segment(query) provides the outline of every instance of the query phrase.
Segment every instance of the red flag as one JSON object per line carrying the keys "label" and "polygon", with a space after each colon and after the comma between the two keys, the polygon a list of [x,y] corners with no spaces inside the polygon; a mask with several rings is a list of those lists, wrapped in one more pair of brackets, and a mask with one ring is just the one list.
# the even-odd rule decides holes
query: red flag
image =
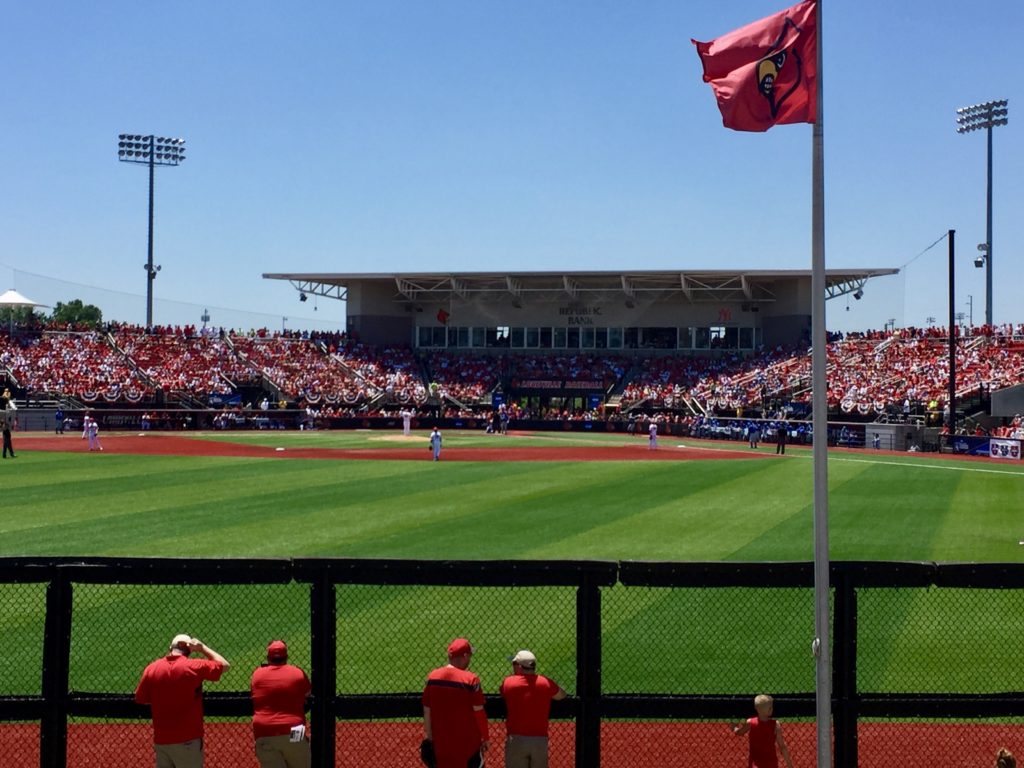
{"label": "red flag", "polygon": [[816,0],[804,0],[791,8],[740,28],[708,43],[694,41],[704,69],[703,79],[712,86],[726,127],[742,131],[764,131],[778,124],[815,123],[817,109],[816,86]]}
{"label": "red flag", "polygon": [[443,325],[446,325],[450,315],[444,308],[440,308],[438,311],[436,316],[438,321]]}

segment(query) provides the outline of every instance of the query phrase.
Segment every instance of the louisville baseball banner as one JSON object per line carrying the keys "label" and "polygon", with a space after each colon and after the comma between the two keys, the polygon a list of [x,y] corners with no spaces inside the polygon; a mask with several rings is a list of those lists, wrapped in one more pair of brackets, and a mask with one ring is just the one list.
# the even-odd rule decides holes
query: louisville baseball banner
{"label": "louisville baseball banner", "polygon": [[703,80],[711,85],[726,127],[740,131],[765,131],[777,124],[814,123],[816,119],[817,36],[816,29],[817,0],[806,0],[786,10],[745,26],[707,43],[693,40],[704,69]]}
{"label": "louisville baseball banner", "polygon": [[1010,460],[1021,460],[1022,456],[1022,441],[1014,439],[998,438],[989,438],[989,454],[992,458]]}

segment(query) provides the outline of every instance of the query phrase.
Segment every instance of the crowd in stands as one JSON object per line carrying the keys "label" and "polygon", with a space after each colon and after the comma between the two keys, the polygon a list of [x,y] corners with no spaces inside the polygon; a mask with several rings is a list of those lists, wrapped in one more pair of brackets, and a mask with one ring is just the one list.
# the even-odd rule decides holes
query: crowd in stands
{"label": "crowd in stands", "polygon": [[505,369],[505,361],[503,357],[481,357],[455,354],[443,351],[432,351],[425,357],[424,362],[429,382],[436,385],[435,389],[437,394],[443,396],[447,395],[461,403],[472,404],[482,400],[497,387]]}
{"label": "crowd in stands", "polygon": [[[830,344],[828,351],[828,402],[830,407],[839,407],[846,413],[883,413],[896,406],[905,413],[915,403],[943,405],[948,397],[949,365],[947,340],[930,334],[909,334],[904,332],[893,334],[884,339],[849,338]],[[998,389],[1024,381],[1024,339],[998,334],[975,334],[957,343],[955,389],[959,399]],[[802,357],[794,372],[807,385],[791,397],[797,401],[810,399],[810,355]]]}
{"label": "crowd in stands", "polygon": [[228,341],[215,334],[183,334],[147,334],[138,329],[125,329],[117,330],[113,335],[114,343],[156,387],[162,388],[165,392],[184,391],[195,394],[229,393],[239,385],[254,383],[259,378],[256,370],[234,354]]}
{"label": "crowd in stands", "polygon": [[31,392],[41,393],[54,392],[66,393],[91,401],[101,395],[115,400],[123,394],[133,399],[153,390],[133,365],[97,331],[84,332],[51,332],[34,339],[0,337],[0,364],[20,386]]}
{"label": "crowd in stands", "polygon": [[401,402],[421,401],[425,399],[426,392],[419,366],[409,346],[376,348],[355,342],[351,342],[337,349],[334,356],[349,370],[353,372],[361,383],[362,391],[365,396],[373,392],[382,393],[391,399]]}
{"label": "crowd in stands", "polygon": [[798,355],[792,350],[779,347],[771,350],[764,350],[745,358],[734,354],[718,357],[657,357],[644,360],[641,371],[625,386],[622,395],[623,408],[641,404],[649,408],[679,408],[697,412],[725,409],[729,410],[762,404],[771,397],[787,391],[798,381],[800,375],[796,372]]}
{"label": "crowd in stands", "polygon": [[577,354],[573,355],[526,355],[509,358],[509,375],[514,386],[521,382],[530,380],[588,382],[599,382],[602,388],[606,389],[621,380],[630,369],[632,364],[630,359],[616,355]]}
{"label": "crowd in stands", "polygon": [[[109,324],[105,331],[49,330],[14,336],[0,335],[0,363],[17,386],[34,393],[61,393],[81,398],[136,401],[157,391],[190,393],[196,399],[266,384],[273,397],[324,408],[337,415],[427,402],[469,411],[488,404],[492,392],[545,382],[553,389],[589,384],[619,399],[621,410],[667,411],[695,417],[768,410],[769,404],[809,402],[811,351],[780,348],[762,349],[748,355],[626,357],[619,354],[535,354],[491,356],[433,350],[417,357],[409,346],[370,347],[336,333],[273,332],[263,329],[242,333],[209,328],[159,326],[149,332],[138,326]],[[828,347],[828,406],[867,417],[894,411],[906,414],[917,407],[940,414],[948,392],[948,339],[945,329],[930,327],[831,335]],[[1024,382],[1024,325],[959,329],[956,388],[958,400]],[[587,418],[585,410],[541,409],[524,417]]]}
{"label": "crowd in stands", "polygon": [[318,342],[277,335],[263,337],[258,336],[229,336],[233,346],[239,356],[253,367],[286,397],[294,399],[304,398],[311,402],[326,398],[331,401],[358,402],[366,396],[365,385],[333,355],[329,354]]}

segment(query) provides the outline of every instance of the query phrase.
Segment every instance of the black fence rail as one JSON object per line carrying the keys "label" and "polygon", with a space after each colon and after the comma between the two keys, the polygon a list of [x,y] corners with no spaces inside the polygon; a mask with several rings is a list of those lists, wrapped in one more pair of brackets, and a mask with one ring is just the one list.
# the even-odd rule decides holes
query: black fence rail
{"label": "black fence rail", "polygon": [[[0,624],[6,644],[0,667],[0,753],[12,768],[150,764],[149,709],[134,704],[133,691],[141,671],[179,631],[197,635],[233,662],[223,680],[205,687],[207,766],[254,766],[248,681],[270,638],[287,638],[292,662],[308,670],[313,686],[310,714],[314,766],[415,766],[422,731],[420,694],[427,671],[443,663],[444,647],[453,636],[468,635],[478,648],[472,667],[483,679],[494,744],[504,739],[504,704],[496,690],[509,669],[507,655],[524,646],[537,652],[541,669],[571,693],[552,709],[551,766],[619,767],[737,765],[747,750],[726,725],[753,715],[752,695],[771,692],[797,765],[815,764],[812,563],[697,563],[484,561],[74,559],[0,558]],[[945,765],[985,765],[1000,745],[1024,752],[1024,700],[1017,671],[1024,649],[1024,565],[838,562],[831,567],[834,765],[894,766],[913,761]],[[493,749],[488,764],[503,766],[501,749]]]}

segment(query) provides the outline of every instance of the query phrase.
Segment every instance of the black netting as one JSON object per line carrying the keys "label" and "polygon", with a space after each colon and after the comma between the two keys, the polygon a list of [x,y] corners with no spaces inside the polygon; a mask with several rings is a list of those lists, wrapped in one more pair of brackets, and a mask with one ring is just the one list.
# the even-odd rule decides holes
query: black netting
{"label": "black netting", "polygon": [[23,584],[2,584],[3,598],[0,602],[0,625],[3,629],[3,644],[6,651],[0,655],[0,696],[41,694],[43,640],[46,610],[46,584],[27,583]]}
{"label": "black netting", "polygon": [[[730,728],[736,721],[692,720],[653,721],[603,720],[601,727],[601,768],[638,768],[650,766],[669,768],[735,768],[746,763],[748,751],[748,737],[735,735]],[[814,766],[816,759],[816,728],[813,722],[787,720],[783,726],[783,734],[795,766]],[[780,757],[779,766],[785,766]]]}
{"label": "black netting", "polygon": [[310,656],[309,639],[309,585],[294,584],[280,585],[191,585],[187,586],[76,584],[74,588],[71,661],[69,686],[71,690],[110,693],[133,693],[146,664],[167,652],[172,637],[182,632],[202,640],[230,661],[231,667],[219,682],[207,685],[207,691],[248,691],[251,672],[266,659],[266,644],[273,639],[284,639],[289,645],[291,661],[308,669]]}
{"label": "black netting", "polygon": [[602,630],[602,688],[607,693],[738,694],[765,692],[774,694],[814,690],[814,663],[809,650],[814,634],[813,589],[670,588],[624,587],[620,585],[603,591]]}
{"label": "black netting", "polygon": [[[115,719],[71,718],[68,725],[67,764],[70,768],[87,768],[103,766],[151,766],[154,762],[151,727],[147,721]],[[256,764],[251,722],[247,719],[207,718],[204,727],[204,768],[250,768]]]}
{"label": "black netting", "polygon": [[903,768],[909,764],[940,766],[947,768],[974,768],[994,765],[996,751],[1002,747],[1008,748],[1016,757],[1024,754],[1024,721],[1007,719],[974,721],[957,718],[949,720],[917,719],[862,720],[858,726],[858,746],[861,765],[876,768]]}
{"label": "black netting", "polygon": [[40,739],[40,722],[9,721],[0,723],[0,753],[3,757],[0,763],[5,768],[40,768],[41,764]]}
{"label": "black netting", "polygon": [[571,588],[525,587],[470,587],[338,585],[337,590],[337,673],[339,693],[371,693],[420,692],[430,670],[446,663],[446,647],[456,637],[467,637],[475,647],[471,670],[480,676],[485,693],[496,694],[501,680],[512,671],[508,657],[523,647],[533,650],[539,659],[538,671],[555,679],[570,693],[576,686],[575,590]]}
{"label": "black netting", "polygon": [[926,588],[863,589],[858,591],[858,632],[857,655],[858,690],[862,692],[897,693],[917,692],[974,693],[992,693],[1021,689],[1013,672],[1024,652],[1024,590],[941,588]]}
{"label": "black netting", "polygon": [[[557,704],[551,726],[550,763],[557,768],[600,765],[609,768],[689,765],[734,766],[746,759],[747,742],[731,733],[729,725],[752,715],[755,693],[775,694],[775,711],[797,766],[816,762],[813,590],[800,566],[739,564],[722,568],[650,568],[620,565],[618,571],[576,564],[549,578],[559,586],[511,586],[548,580],[547,565],[453,564],[451,586],[412,584],[425,566],[303,563],[301,569],[275,562],[276,583],[125,584],[108,562],[53,570],[53,584],[6,582],[0,613],[6,648],[0,681],[0,766],[59,768],[66,749],[68,766],[150,765],[152,757],[150,714],[131,700],[142,671],[179,632],[197,636],[232,662],[222,681],[206,684],[206,767],[227,768],[255,765],[248,682],[272,638],[288,642],[291,662],[309,671],[314,685],[312,732],[324,766],[417,766],[422,728],[420,696],[427,673],[446,662],[446,645],[461,635],[477,646],[471,669],[480,676],[491,718],[490,765],[503,768],[504,719],[499,684],[512,671],[508,656],[523,647],[535,651],[540,669],[570,693],[570,700]],[[1009,566],[944,567],[925,564],[840,564],[832,595],[833,729],[838,766],[990,765],[999,746],[1023,753],[1024,701],[1013,673],[1022,650],[1023,574]],[[210,564],[202,580],[233,582],[251,579],[250,566]],[[381,584],[335,584],[354,572],[365,582],[379,572]],[[173,581],[182,565],[164,561],[158,575]],[[108,583],[98,583],[98,567],[110,568]],[[84,567],[88,582],[67,577]],[[844,627],[855,627],[857,636],[839,636]]]}

